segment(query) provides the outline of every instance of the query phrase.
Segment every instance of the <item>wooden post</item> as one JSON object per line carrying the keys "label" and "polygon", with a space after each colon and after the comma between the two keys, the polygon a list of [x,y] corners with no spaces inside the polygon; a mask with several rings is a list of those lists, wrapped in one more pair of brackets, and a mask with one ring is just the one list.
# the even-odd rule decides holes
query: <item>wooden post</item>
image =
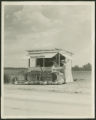
{"label": "wooden post", "polygon": [[35,67],[37,67],[37,58],[35,58]]}
{"label": "wooden post", "polygon": [[28,60],[28,67],[30,67],[30,57]]}
{"label": "wooden post", "polygon": [[72,68],[72,59],[71,61],[71,70]]}
{"label": "wooden post", "polygon": [[45,67],[45,61],[43,57],[43,67]]}
{"label": "wooden post", "polygon": [[56,53],[56,63],[58,63],[58,55]]}
{"label": "wooden post", "polygon": [[60,68],[60,55],[58,51],[58,62]]}

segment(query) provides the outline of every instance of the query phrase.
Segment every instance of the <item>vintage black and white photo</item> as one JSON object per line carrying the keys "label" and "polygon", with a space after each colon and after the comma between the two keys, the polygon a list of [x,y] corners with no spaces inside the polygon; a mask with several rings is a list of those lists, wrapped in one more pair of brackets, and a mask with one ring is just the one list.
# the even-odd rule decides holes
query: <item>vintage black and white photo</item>
{"label": "vintage black and white photo", "polygon": [[1,106],[1,113],[2,118],[94,118],[94,62],[94,28],[95,24],[94,17],[95,11],[94,2],[87,2],[82,1],[74,2],[62,2],[42,2],[44,1],[38,2],[9,2],[5,1],[7,2],[2,2],[2,51],[2,76],[1,83],[2,87]]}

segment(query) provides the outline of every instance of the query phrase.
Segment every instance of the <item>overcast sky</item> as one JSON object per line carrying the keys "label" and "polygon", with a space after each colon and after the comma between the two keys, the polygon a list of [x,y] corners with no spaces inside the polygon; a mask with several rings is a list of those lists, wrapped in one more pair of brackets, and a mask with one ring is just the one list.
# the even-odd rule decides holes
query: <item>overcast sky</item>
{"label": "overcast sky", "polygon": [[6,5],[4,8],[4,26],[5,24],[4,31],[4,61],[5,61],[4,65],[7,67],[27,67],[27,60],[25,56],[26,54],[26,50],[33,49],[43,49],[58,48],[62,48],[69,51],[74,53],[73,60],[73,65],[77,65],[81,66],[89,62],[91,63],[92,55],[91,56],[92,50],[92,33],[91,29],[92,23],[92,16],[91,18],[92,12],[92,6],[90,5],[29,5]]}

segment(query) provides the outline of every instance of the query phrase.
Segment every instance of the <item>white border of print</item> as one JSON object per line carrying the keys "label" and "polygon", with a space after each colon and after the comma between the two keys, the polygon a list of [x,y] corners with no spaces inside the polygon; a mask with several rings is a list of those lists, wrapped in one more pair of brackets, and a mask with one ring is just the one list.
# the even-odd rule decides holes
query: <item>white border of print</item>
{"label": "white border of print", "polygon": [[[93,107],[92,105],[93,115],[89,117],[91,118],[94,118],[95,116],[95,110],[94,106],[95,100],[94,94],[95,96],[95,80],[94,75],[95,77],[95,70],[94,72],[95,66],[94,64],[95,60],[95,2],[90,2],[92,1],[88,2],[89,1],[83,2],[84,1],[78,2],[80,1],[74,2],[76,1],[69,2],[63,1],[65,2],[55,2],[57,1],[53,2],[54,1],[49,2],[45,1],[46,2],[40,1],[41,2],[37,1],[27,2],[28,1],[20,2],[22,1],[16,2],[11,2],[7,1],[9,2],[2,2],[2,14],[1,12],[2,17],[1,15],[2,21],[1,28],[2,32],[1,37],[1,48],[2,50],[1,57],[2,55],[1,59],[2,57],[1,62],[2,60],[1,67],[1,77],[2,75],[1,82],[1,104],[2,102],[1,107],[1,118],[23,118],[23,116],[18,116],[20,117],[14,116],[8,116],[10,117],[4,116],[4,84],[2,83],[4,83],[3,79],[4,81],[3,75],[4,71],[3,67],[4,69],[4,6],[9,5],[88,5],[92,6],[92,26],[91,30],[92,34],[92,39],[91,37],[92,41],[92,101]],[[43,118],[46,116],[39,116],[41,117],[34,116],[34,118]],[[70,116],[65,116],[65,118],[74,118],[77,116],[68,117]],[[58,116],[58,118],[64,118],[64,116]],[[27,117],[29,116],[25,117],[28,118],[32,118],[32,116]],[[82,116],[79,117],[82,118]]]}

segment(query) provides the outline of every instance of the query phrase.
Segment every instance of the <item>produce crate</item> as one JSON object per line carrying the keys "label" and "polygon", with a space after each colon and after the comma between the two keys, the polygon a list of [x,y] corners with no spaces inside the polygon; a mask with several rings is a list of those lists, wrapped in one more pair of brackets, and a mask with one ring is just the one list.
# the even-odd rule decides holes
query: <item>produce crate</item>
{"label": "produce crate", "polygon": [[28,72],[24,73],[22,72],[17,75],[15,82],[17,84],[29,84],[36,85],[36,84],[41,85],[52,84],[50,85],[56,84],[61,84],[61,81],[60,83],[58,81],[57,83],[57,78],[58,78],[56,74],[51,72],[52,71],[40,71],[35,70]]}
{"label": "produce crate", "polygon": [[51,72],[47,71],[49,72],[45,71],[44,72],[38,71],[32,71],[28,73],[27,74],[27,80],[30,81],[43,81],[52,80],[52,76]]}

